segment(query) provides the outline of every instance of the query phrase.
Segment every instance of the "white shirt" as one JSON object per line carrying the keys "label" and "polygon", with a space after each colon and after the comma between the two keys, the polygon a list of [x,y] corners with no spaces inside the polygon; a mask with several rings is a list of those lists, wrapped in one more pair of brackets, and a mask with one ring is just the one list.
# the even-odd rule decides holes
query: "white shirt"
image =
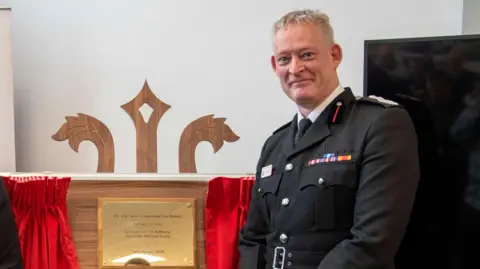
{"label": "white shirt", "polygon": [[[331,102],[343,92],[344,92],[344,89],[340,84],[318,107],[316,107],[307,117],[311,120],[312,124]],[[298,111],[297,123],[298,125],[296,126],[299,126],[300,120],[304,118],[302,114]]]}

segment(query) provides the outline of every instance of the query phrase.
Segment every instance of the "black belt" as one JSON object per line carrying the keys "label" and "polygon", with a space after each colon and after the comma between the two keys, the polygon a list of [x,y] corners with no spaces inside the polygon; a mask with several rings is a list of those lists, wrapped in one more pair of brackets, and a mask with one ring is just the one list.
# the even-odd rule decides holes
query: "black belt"
{"label": "black belt", "polygon": [[298,269],[315,269],[319,266],[322,259],[326,256],[327,252],[320,252],[304,250],[300,251],[295,251],[289,250],[283,247],[278,247],[274,248],[268,248],[265,256],[267,263],[267,268],[280,269],[289,269],[293,268]]}

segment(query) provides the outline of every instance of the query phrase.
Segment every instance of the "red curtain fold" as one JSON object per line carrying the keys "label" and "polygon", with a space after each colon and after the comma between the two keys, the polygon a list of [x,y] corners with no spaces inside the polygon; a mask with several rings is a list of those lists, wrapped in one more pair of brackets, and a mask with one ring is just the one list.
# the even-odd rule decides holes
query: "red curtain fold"
{"label": "red curtain fold", "polygon": [[70,177],[28,176],[30,177],[4,177],[4,181],[9,194],[19,233],[22,254],[25,269],[76,269],[80,268],[72,237],[70,226],[68,220],[66,198],[71,179]]}
{"label": "red curtain fold", "polygon": [[251,195],[251,191],[254,181],[254,177],[229,178],[227,177],[218,177],[209,181],[205,207],[205,217],[206,257],[207,269],[238,269],[239,262],[238,241],[238,237],[240,230],[246,221]]}

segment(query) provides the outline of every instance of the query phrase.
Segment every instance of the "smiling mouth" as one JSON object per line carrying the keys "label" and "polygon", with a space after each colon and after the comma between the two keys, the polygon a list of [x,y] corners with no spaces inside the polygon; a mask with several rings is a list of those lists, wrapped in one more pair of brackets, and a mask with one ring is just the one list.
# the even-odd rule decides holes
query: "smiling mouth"
{"label": "smiling mouth", "polygon": [[308,79],[304,79],[306,80],[300,80],[291,82],[290,85],[301,84],[306,82],[310,82],[312,80]]}

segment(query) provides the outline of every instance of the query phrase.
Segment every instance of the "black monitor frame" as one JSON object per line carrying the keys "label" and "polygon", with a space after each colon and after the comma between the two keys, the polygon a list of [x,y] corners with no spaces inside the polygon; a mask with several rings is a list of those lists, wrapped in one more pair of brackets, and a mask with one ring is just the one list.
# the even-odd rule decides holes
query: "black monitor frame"
{"label": "black monitor frame", "polygon": [[404,38],[383,39],[379,39],[365,40],[364,43],[364,63],[363,67],[364,71],[363,76],[363,89],[362,93],[365,97],[367,94],[368,85],[367,72],[368,71],[367,64],[368,66],[367,49],[368,45],[375,44],[403,43],[408,42],[419,42],[432,41],[455,40],[465,40],[476,39],[480,40],[480,34],[472,34],[468,35],[461,35],[439,36],[424,37]]}

